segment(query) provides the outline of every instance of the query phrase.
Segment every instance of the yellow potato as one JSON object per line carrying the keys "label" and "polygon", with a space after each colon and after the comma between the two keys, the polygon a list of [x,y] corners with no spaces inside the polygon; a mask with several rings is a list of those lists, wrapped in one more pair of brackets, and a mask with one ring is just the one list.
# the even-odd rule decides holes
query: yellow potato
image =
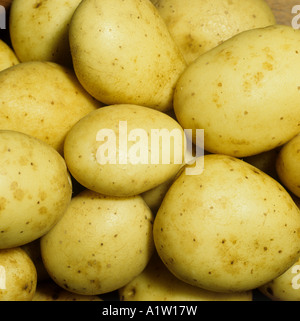
{"label": "yellow potato", "polygon": [[150,1],[129,0],[125,1],[117,0],[83,0],[75,11],[70,24],[70,45],[74,68],[78,78],[85,89],[93,96],[107,105],[123,103],[141,105],[164,111],[171,109],[175,85],[179,76],[184,69],[186,64],[179,50],[175,44],[164,22]]}
{"label": "yellow potato", "polygon": [[0,130],[0,143],[1,149],[0,168],[0,249],[2,249],[24,245],[37,239],[50,230],[61,217],[64,213],[70,201],[72,193],[72,186],[69,174],[64,159],[57,151],[47,144],[35,138],[19,132],[13,131]]}
{"label": "yellow potato", "polygon": [[156,215],[154,223],[154,241],[159,255],[170,271],[181,280],[193,285],[212,291],[225,292],[247,291],[258,287],[280,275],[296,261],[300,254],[300,212],[298,207],[285,189],[275,180],[252,165],[231,156],[212,154],[204,156],[204,172],[199,175],[187,175],[185,171],[177,178],[168,191]]}
{"label": "yellow potato", "polygon": [[282,147],[276,160],[276,169],[279,179],[286,188],[296,196],[300,198],[300,135],[297,135]]}
{"label": "yellow potato", "polygon": [[151,260],[143,272],[131,281],[125,286],[119,289],[120,301],[252,301],[252,291],[232,293],[221,293],[209,291],[200,288],[181,281],[170,272],[155,253]]}
{"label": "yellow potato", "polygon": [[62,153],[64,139],[66,134],[73,125],[82,117],[102,105],[94,100],[82,87],[78,82],[73,71],[55,63],[33,61],[35,62],[25,62],[0,72],[0,91],[1,101],[0,128],[4,129],[21,131],[44,141]]}
{"label": "yellow potato", "polygon": [[[90,113],[77,122],[67,134],[64,146],[64,155],[68,168],[75,179],[82,185],[91,190],[108,195],[119,196],[128,196],[140,194],[157,186],[172,178],[178,172],[184,161],[185,135],[180,125],[171,117],[154,109],[136,105],[121,104],[102,107]],[[158,140],[160,135],[162,139]]]}
{"label": "yellow potato", "polygon": [[19,61],[15,54],[15,53],[4,41],[0,39],[0,71],[13,66],[19,63]]}
{"label": "yellow potato", "polygon": [[227,40],[218,46],[198,57],[196,61],[185,69],[177,84],[174,99],[174,109],[177,119],[183,128],[195,129],[199,128],[204,129],[205,143],[205,149],[209,152],[241,157],[252,156],[273,149],[286,143],[300,131],[300,90],[298,72],[300,65],[300,30],[296,30],[289,26],[277,25],[263,28],[259,28],[245,31]]}
{"label": "yellow potato", "polygon": [[83,295],[70,292],[60,287],[51,280],[47,281],[46,281],[38,283],[36,289],[34,297],[33,297],[32,301],[103,301],[101,298],[95,295]]}
{"label": "yellow potato", "polygon": [[274,301],[300,301],[300,258],[298,261],[293,264],[289,269],[282,274],[276,278],[265,284],[260,287],[259,289],[263,294],[269,298]]}
{"label": "yellow potato", "polygon": [[116,290],[126,284],[143,270],[150,259],[154,246],[152,233],[153,215],[148,207],[140,196],[124,198],[111,197],[98,194],[89,190],[85,190],[73,198],[67,211],[58,223],[45,235],[41,239],[41,252],[43,261],[50,276],[57,284],[66,290],[79,294],[90,295],[98,295]]}
{"label": "yellow potato", "polygon": [[187,63],[191,63],[202,54],[215,47],[224,41],[243,31],[275,24],[275,18],[271,9],[264,0],[201,0],[190,0],[187,2],[180,0],[152,0],[159,13],[163,18],[173,38],[180,49]]}
{"label": "yellow potato", "polygon": [[0,249],[0,301],[31,301],[34,296],[36,290],[37,280],[37,276],[36,269],[32,261],[25,251],[18,247],[14,248],[8,249]]}
{"label": "yellow potato", "polygon": [[68,36],[69,26],[71,18],[76,8],[82,0],[70,0],[66,1],[56,0],[47,1],[37,0],[14,0],[10,8],[9,29],[12,45],[18,57],[22,62],[29,61],[50,61],[62,64],[71,67],[72,62],[69,45]]}

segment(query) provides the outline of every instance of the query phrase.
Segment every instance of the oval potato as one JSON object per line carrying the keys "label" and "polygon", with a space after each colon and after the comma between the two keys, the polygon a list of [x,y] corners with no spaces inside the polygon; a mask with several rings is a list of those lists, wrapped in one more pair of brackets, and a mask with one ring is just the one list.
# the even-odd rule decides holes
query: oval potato
{"label": "oval potato", "polygon": [[187,67],[181,76],[177,84],[174,96],[174,109],[177,119],[183,128],[194,129],[199,128],[204,129],[205,141],[205,148],[208,152],[240,157],[252,156],[275,148],[284,144],[300,132],[300,89],[298,77],[298,70],[300,66],[300,30],[295,30],[291,26],[275,25],[245,31],[234,36],[213,49],[197,58],[195,62]]}
{"label": "oval potato", "polygon": [[156,253],[155,252],[147,266],[139,275],[118,291],[121,301],[252,301],[252,291],[248,291],[239,293],[219,293],[205,290],[182,281],[175,277],[165,266]]}
{"label": "oval potato", "polygon": [[141,105],[164,111],[172,109],[173,95],[176,82],[179,76],[186,66],[183,58],[160,15],[150,1],[129,0],[125,1],[117,0],[83,0],[77,8],[72,18],[70,28],[70,45],[74,68],[79,81],[88,92],[97,99],[108,105],[124,103]]}
{"label": "oval potato", "polygon": [[255,167],[241,160],[225,155],[212,154],[204,156],[204,172],[200,175],[186,175],[185,171],[177,178],[168,191],[159,209],[154,222],[154,241],[159,255],[170,271],[180,279],[188,283],[211,291],[224,292],[244,291],[256,288],[280,275],[298,259],[300,252],[300,211],[287,191],[276,181]]}
{"label": "oval potato", "polygon": [[127,283],[144,269],[151,257],[154,246],[152,233],[153,215],[148,207],[140,196],[124,198],[111,197],[98,194],[89,190],[85,190],[73,198],[69,207],[59,222],[45,235],[41,239],[41,253],[44,264],[51,278],[64,289],[75,293],[87,295],[98,295],[116,290]]}
{"label": "oval potato", "polygon": [[285,144],[280,150],[276,160],[276,171],[278,175],[280,182],[291,192],[296,196],[300,198],[300,135],[297,135]]}
{"label": "oval potato", "polygon": [[0,72],[0,91],[1,101],[0,124],[1,129],[21,131],[26,134],[33,136],[47,143],[61,153],[63,149],[63,145],[66,134],[69,130],[77,121],[88,113],[103,105],[96,101],[82,88],[72,70],[55,63],[47,62],[34,61],[32,62],[24,62]]}
{"label": "oval potato", "polygon": [[[67,134],[64,146],[64,155],[68,168],[75,179],[86,188],[103,194],[115,196],[128,196],[140,194],[161,184],[170,179],[178,172],[184,161],[184,145],[185,137],[182,127],[171,117],[159,111],[144,106],[122,104],[105,106],[90,113],[77,122]],[[163,137],[161,141],[156,140],[159,136]],[[173,141],[172,134],[175,137]]]}
{"label": "oval potato", "polygon": [[182,53],[187,63],[191,63],[202,54],[215,47],[235,35],[243,31],[256,28],[265,27],[276,23],[274,15],[271,9],[264,0],[233,0],[229,1],[225,0],[189,0],[188,5],[186,1],[178,0],[152,0],[154,4],[166,23],[169,31]]}
{"label": "oval potato", "polygon": [[72,186],[69,174],[64,160],[60,154],[53,148],[47,144],[35,138],[20,132],[13,131],[1,130],[0,135],[1,156],[0,163],[0,249],[10,248],[23,245],[37,239],[50,230],[61,217],[64,213],[71,199],[72,193]]}
{"label": "oval potato", "polygon": [[22,62],[29,61],[52,61],[70,67],[72,66],[72,60],[69,45],[68,35],[70,20],[76,8],[82,0],[70,0],[66,1],[56,0],[46,1],[38,0],[14,0],[10,8],[9,27],[10,38],[15,52],[17,56]]}
{"label": "oval potato", "polygon": [[300,258],[298,261],[293,264],[289,269],[282,274],[276,278],[265,284],[258,288],[263,294],[269,298],[274,301],[300,301]]}
{"label": "oval potato", "polygon": [[19,63],[19,61],[15,53],[4,41],[0,39],[0,71],[13,66]]}
{"label": "oval potato", "polygon": [[19,247],[8,249],[0,249],[0,301],[32,301],[36,290],[37,282],[37,275],[35,266],[30,258],[25,251]]}

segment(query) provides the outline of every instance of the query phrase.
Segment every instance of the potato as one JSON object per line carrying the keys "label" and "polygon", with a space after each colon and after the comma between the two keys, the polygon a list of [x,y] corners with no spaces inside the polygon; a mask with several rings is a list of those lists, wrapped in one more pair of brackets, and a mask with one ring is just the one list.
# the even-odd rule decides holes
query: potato
{"label": "potato", "polygon": [[282,274],[276,278],[265,284],[260,287],[259,289],[263,294],[269,298],[274,301],[300,301],[300,281],[299,283],[300,275],[300,258],[299,260],[293,264],[289,269]]}
{"label": "potato", "polygon": [[281,148],[278,156],[276,160],[276,171],[278,175],[280,181],[287,189],[298,197],[300,197],[300,135],[297,135],[289,141]]}
{"label": "potato", "polygon": [[82,0],[71,0],[67,1],[55,0],[48,1],[38,0],[14,0],[10,8],[9,25],[9,31],[12,45],[17,55],[21,62],[30,61],[50,61],[71,67],[72,63],[71,55],[69,46],[68,35],[70,20],[76,8]]}
{"label": "potato", "polygon": [[277,277],[286,270],[298,259],[300,252],[300,211],[288,192],[275,180],[255,167],[239,159],[230,156],[217,154],[204,155],[205,168],[201,175],[187,175],[185,171],[176,179],[168,191],[155,217],[153,233],[155,245],[159,255],[167,267],[176,277],[188,283],[211,291],[222,292],[240,292],[254,289]]}
{"label": "potato", "polygon": [[103,105],[95,100],[81,87],[73,71],[55,63],[33,61],[35,62],[25,62],[0,72],[0,91],[1,101],[0,128],[3,129],[20,131],[44,141],[62,153],[64,139],[66,134],[69,130],[77,121],[88,113]]}
{"label": "potato", "polygon": [[67,134],[64,146],[64,157],[70,172],[77,181],[88,189],[107,195],[118,196],[130,196],[140,194],[157,186],[172,178],[179,170],[184,161],[185,136],[181,126],[171,117],[159,111],[139,105],[121,104],[102,107],[90,113],[78,121]]}
{"label": "potato", "polygon": [[83,295],[70,292],[60,287],[51,280],[47,281],[46,281],[38,283],[36,289],[35,294],[32,300],[33,301],[103,301],[100,297],[93,295]]}
{"label": "potato", "polygon": [[19,247],[8,249],[0,249],[0,301],[31,301],[34,295],[36,290],[37,280],[37,275],[35,267],[32,261],[25,251]]}
{"label": "potato", "polygon": [[74,69],[79,80],[85,89],[98,100],[108,105],[124,103],[141,105],[164,111],[172,109],[173,94],[176,82],[179,76],[187,65],[160,15],[150,1],[130,0],[126,1],[116,0],[83,0],[77,8],[71,20],[69,36]]}
{"label": "potato", "polygon": [[71,292],[87,295],[98,295],[116,290],[126,284],[143,270],[150,259],[154,246],[152,233],[153,215],[148,207],[140,196],[136,196],[125,198],[120,198],[101,195],[86,189],[73,198],[68,209],[60,221],[45,235],[41,239],[41,255],[46,268],[50,276],[59,286]]}
{"label": "potato", "polygon": [[300,30],[296,30],[289,26],[275,25],[242,32],[197,58],[195,62],[187,67],[181,76],[177,84],[174,96],[174,109],[177,119],[183,128],[193,129],[198,128],[204,129],[205,143],[205,149],[211,153],[224,154],[237,157],[247,157],[273,149],[286,143],[300,131],[300,89],[297,71],[300,67]]}
{"label": "potato", "polygon": [[120,301],[252,301],[252,291],[237,293],[221,293],[209,291],[200,288],[181,281],[170,272],[162,262],[156,253],[155,253],[151,260],[143,272],[131,281],[125,286],[119,289]]}
{"label": "potato", "polygon": [[0,39],[0,71],[13,66],[19,63],[19,61],[14,52],[4,41]]}
{"label": "potato", "polygon": [[244,1],[236,0],[229,1],[225,0],[189,0],[188,5],[185,1],[179,0],[152,0],[154,4],[166,23],[171,35],[180,49],[187,63],[191,63],[202,54],[217,46],[224,41],[243,31],[255,28],[264,27],[275,24],[275,18],[271,9],[264,0],[248,0]]}
{"label": "potato", "polygon": [[16,131],[0,130],[0,144],[1,148],[0,169],[0,249],[10,248],[23,245],[37,239],[50,230],[57,221],[61,218],[70,202],[72,193],[72,186],[65,162],[61,155],[49,145],[35,138]]}

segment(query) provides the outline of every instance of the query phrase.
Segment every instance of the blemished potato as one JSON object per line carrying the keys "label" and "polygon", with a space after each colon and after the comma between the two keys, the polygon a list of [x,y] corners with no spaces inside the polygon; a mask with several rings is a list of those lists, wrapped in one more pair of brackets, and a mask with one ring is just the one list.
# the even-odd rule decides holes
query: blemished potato
{"label": "blemished potato", "polygon": [[172,178],[178,171],[184,162],[185,150],[185,134],[181,126],[171,117],[154,109],[137,105],[121,104],[105,106],[90,113],[78,121],[67,134],[64,145],[64,157],[70,172],[77,181],[88,189],[107,195],[118,196],[130,196],[140,194],[157,186]]}
{"label": "blemished potato", "polygon": [[246,30],[272,25],[276,23],[274,15],[271,9],[264,0],[234,0],[230,1],[226,0],[190,0],[187,2],[180,0],[152,0],[154,4],[166,23],[169,31],[182,53],[187,63],[191,63],[202,54],[215,47],[226,40],[239,33]]}
{"label": "blemished potato", "polygon": [[151,257],[154,247],[152,230],[153,220],[153,215],[141,196],[136,196],[124,198],[105,196],[89,190],[85,190],[73,198],[69,207],[59,222],[45,235],[41,239],[41,253],[44,264],[50,276],[59,286],[71,292],[87,295],[98,295],[116,290],[126,284],[143,270]]}
{"label": "blemished potato", "polygon": [[69,35],[71,52],[74,69],[79,80],[86,90],[97,99],[107,105],[124,103],[141,105],[164,111],[172,109],[173,94],[176,82],[186,66],[184,59],[169,32],[166,25],[154,6],[150,1],[130,0],[126,1],[118,0],[83,0],[75,11],[71,21]]}
{"label": "blemished potato", "polygon": [[13,50],[2,40],[0,38],[0,71],[13,66],[19,63],[19,61]]}
{"label": "blemished potato", "polygon": [[298,261],[293,264],[289,269],[282,274],[276,278],[265,284],[258,289],[267,297],[274,301],[300,301],[300,258]]}
{"label": "blemished potato", "polygon": [[239,159],[225,155],[212,154],[204,156],[205,169],[201,175],[186,175],[186,171],[182,172],[169,189],[155,217],[153,233],[155,245],[159,255],[167,267],[176,277],[188,283],[211,291],[224,292],[247,291],[258,287],[278,276],[286,270],[298,259],[300,252],[300,211],[288,192],[275,180],[255,167]]}
{"label": "blemished potato", "polygon": [[146,268],[139,275],[118,291],[121,301],[252,301],[253,298],[252,291],[248,291],[239,293],[223,293],[208,291],[195,286],[193,286],[176,278],[166,267],[160,259],[158,255],[155,252]]}
{"label": "blemished potato", "polygon": [[72,193],[72,186],[69,174],[64,160],[60,154],[53,148],[47,144],[33,137],[17,131],[0,130],[0,147],[1,145],[0,172],[0,249],[10,248],[23,245],[37,239],[50,230],[61,217],[64,213],[71,199]]}
{"label": "blemished potato", "polygon": [[296,196],[300,198],[300,135],[297,135],[292,139],[285,144],[280,150],[279,154],[276,160],[276,169],[279,179],[286,188]]}
{"label": "blemished potato", "polygon": [[29,61],[50,61],[71,67],[72,65],[72,60],[69,46],[68,35],[70,20],[76,8],[82,0],[71,0],[67,1],[55,0],[48,1],[38,0],[14,0],[10,8],[9,25],[10,38],[15,52],[17,56],[22,62]]}
{"label": "blemished potato", "polygon": [[47,280],[49,281],[39,282],[37,285],[35,293],[33,298],[32,301],[103,301],[99,296],[93,295],[83,295],[75,293],[73,293],[62,288],[55,283],[51,280]]}
{"label": "blemished potato", "polygon": [[81,118],[90,112],[103,105],[91,97],[81,86],[72,70],[55,63],[47,62],[34,61],[32,62],[23,62],[0,72],[0,92],[1,102],[0,125],[1,129],[21,131],[27,134],[35,137],[47,143],[62,154],[63,145],[66,134],[73,125]]}
{"label": "blemished potato", "polygon": [[37,275],[35,266],[30,258],[26,252],[19,247],[8,249],[0,249],[0,301],[32,301],[36,290],[37,280]]}
{"label": "blemished potato", "polygon": [[295,30],[291,26],[276,25],[244,31],[223,42],[223,43],[197,58],[195,62],[187,67],[181,76],[177,84],[174,96],[174,109],[178,122],[185,128],[195,129],[200,128],[204,129],[205,143],[205,149],[211,153],[224,154],[236,157],[243,157],[255,155],[275,148],[282,145],[298,134],[300,127],[300,89],[298,77],[298,70],[300,66],[300,30]]}

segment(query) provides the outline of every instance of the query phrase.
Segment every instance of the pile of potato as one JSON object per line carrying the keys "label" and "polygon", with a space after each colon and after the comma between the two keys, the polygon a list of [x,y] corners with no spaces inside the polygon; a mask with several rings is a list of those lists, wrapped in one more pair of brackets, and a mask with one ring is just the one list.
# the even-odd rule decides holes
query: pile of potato
{"label": "pile of potato", "polygon": [[[264,0],[155,0],[72,0],[65,2],[58,0],[13,0],[9,12],[9,41],[0,42],[0,301],[102,300],[105,295],[114,294],[116,299],[127,301],[252,301],[256,290],[270,300],[300,301],[300,126],[300,31],[289,26],[277,24],[272,10]],[[168,163],[162,162],[165,144],[159,143],[159,162],[151,162],[157,151],[151,142],[153,130],[181,133],[182,140],[170,146],[170,159]],[[186,144],[189,140],[197,150],[197,129],[204,129],[204,155],[191,154],[186,158]],[[203,167],[200,173],[193,172],[200,159]],[[109,138],[102,130],[108,130],[114,139]],[[193,135],[185,137],[188,129]]]}

